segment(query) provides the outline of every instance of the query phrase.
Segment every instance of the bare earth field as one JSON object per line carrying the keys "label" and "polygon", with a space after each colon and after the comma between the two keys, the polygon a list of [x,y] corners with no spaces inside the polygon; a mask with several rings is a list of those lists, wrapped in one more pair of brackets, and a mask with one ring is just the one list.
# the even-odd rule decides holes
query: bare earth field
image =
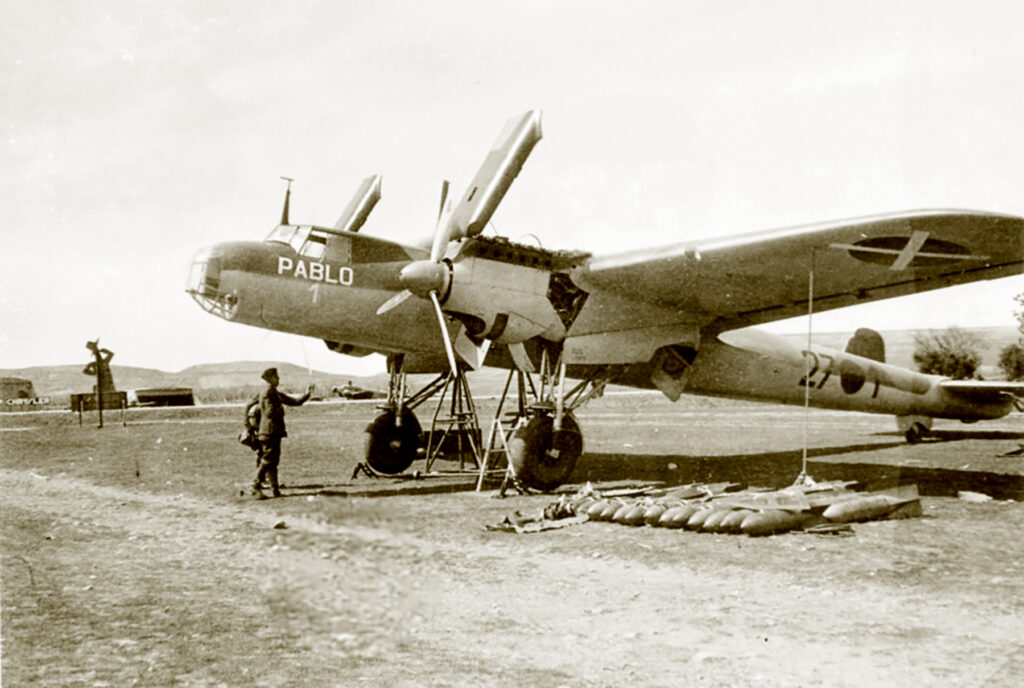
{"label": "bare earth field", "polygon": [[[813,477],[857,479],[874,488],[916,481],[923,491],[924,518],[857,524],[853,538],[792,533],[762,539],[593,523],[523,536],[483,529],[514,510],[533,515],[554,499],[550,494],[493,499],[494,492],[449,491],[457,481],[351,479],[373,405],[324,403],[291,410],[281,472],[286,496],[261,502],[238,496],[253,474],[253,454],[236,442],[240,407],[130,411],[126,427],[109,411],[103,430],[66,412],[0,415],[3,686],[623,686],[1018,686],[1024,683],[1024,456],[1002,456],[1024,443],[1024,415],[973,426],[937,424],[937,439],[909,447],[886,417],[811,411],[807,427]],[[579,417],[587,445],[573,481],[730,481],[777,487],[790,483],[800,470],[804,410],[698,399],[672,404],[653,395],[612,395],[589,405]],[[975,504],[955,498],[957,489],[985,492],[995,500]]]}

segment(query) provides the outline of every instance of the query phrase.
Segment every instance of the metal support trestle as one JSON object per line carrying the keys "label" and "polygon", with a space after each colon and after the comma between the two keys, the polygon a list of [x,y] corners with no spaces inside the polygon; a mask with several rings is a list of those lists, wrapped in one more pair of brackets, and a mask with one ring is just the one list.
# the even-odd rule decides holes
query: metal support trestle
{"label": "metal support trestle", "polygon": [[[458,457],[459,470],[464,470],[468,461],[475,467],[480,466],[483,458],[480,427],[476,410],[464,371],[460,369],[457,376],[450,373],[444,378],[444,383],[432,421],[427,443],[425,456],[426,462],[425,471],[429,472],[435,460],[442,454],[447,458]],[[451,391],[447,406],[445,401]]]}

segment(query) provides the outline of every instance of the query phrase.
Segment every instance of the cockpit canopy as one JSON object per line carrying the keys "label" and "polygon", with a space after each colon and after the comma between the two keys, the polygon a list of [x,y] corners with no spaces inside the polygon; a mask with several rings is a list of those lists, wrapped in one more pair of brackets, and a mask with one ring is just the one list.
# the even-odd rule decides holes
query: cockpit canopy
{"label": "cockpit canopy", "polygon": [[275,227],[266,238],[265,242],[274,242],[289,245],[299,254],[312,260],[322,260],[325,254],[328,240],[328,234],[309,225],[288,225],[282,224]]}

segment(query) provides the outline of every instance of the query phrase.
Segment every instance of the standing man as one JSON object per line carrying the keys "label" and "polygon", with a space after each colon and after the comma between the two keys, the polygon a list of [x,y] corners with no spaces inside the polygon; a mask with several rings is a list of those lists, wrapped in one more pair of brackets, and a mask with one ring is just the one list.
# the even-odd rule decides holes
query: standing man
{"label": "standing man", "polygon": [[259,442],[258,471],[253,486],[253,495],[260,499],[267,498],[261,490],[264,479],[268,480],[274,497],[280,496],[277,473],[281,450],[281,439],[287,436],[284,419],[284,405],[301,406],[309,399],[314,388],[312,383],[308,386],[306,394],[297,399],[277,390],[280,381],[277,368],[267,368],[260,377],[269,385],[250,401],[244,410],[247,419],[252,408],[258,405],[260,414],[257,438]]}

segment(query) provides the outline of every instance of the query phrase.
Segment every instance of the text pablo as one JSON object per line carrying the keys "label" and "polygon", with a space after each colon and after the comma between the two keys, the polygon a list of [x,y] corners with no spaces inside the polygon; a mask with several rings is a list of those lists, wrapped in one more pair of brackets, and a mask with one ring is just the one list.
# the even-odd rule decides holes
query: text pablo
{"label": "text pablo", "polygon": [[[353,270],[349,267],[338,267],[325,263],[300,260],[296,261],[286,256],[278,256],[278,275],[288,273],[295,277],[299,277],[313,281],[323,282],[329,284],[351,285],[353,281]],[[336,268],[337,274],[331,274]]]}

